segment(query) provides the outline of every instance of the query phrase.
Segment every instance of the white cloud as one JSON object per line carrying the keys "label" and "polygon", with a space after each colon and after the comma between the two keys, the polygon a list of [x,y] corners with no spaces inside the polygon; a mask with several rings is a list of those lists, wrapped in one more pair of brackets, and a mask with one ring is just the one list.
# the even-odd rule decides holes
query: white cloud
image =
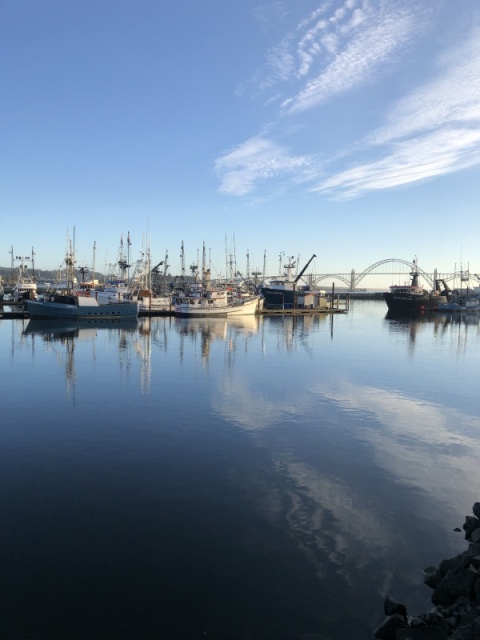
{"label": "white cloud", "polygon": [[[340,40],[340,32],[328,32],[317,35],[322,48],[332,55],[331,59],[316,77],[308,82],[296,95],[285,100],[282,107],[290,114],[298,113],[318,106],[335,96],[345,92],[370,80],[382,67],[391,62],[392,57],[411,41],[420,26],[413,11],[403,8],[387,12],[370,10],[368,20],[365,13],[356,15],[356,24],[363,29],[353,30],[351,37],[348,41]],[[305,58],[299,72],[305,76]],[[335,24],[339,19],[339,14],[334,19]],[[350,26],[347,30],[348,33],[354,26]],[[340,16],[345,17],[343,9]]]}
{"label": "white cloud", "polygon": [[420,132],[432,130],[446,126],[456,122],[470,123],[474,126],[478,126],[480,106],[480,30],[473,32],[463,46],[448,58],[444,58],[441,62],[442,67],[437,78],[416,90],[401,100],[392,110],[388,117],[386,125],[373,133],[369,138],[373,143],[381,144]]}
{"label": "white cloud", "polygon": [[468,168],[480,163],[480,131],[456,129],[438,131],[413,140],[401,142],[395,146],[393,152],[379,160],[355,166],[328,178],[312,190],[320,193],[332,191],[339,192],[342,198],[352,198],[370,191],[392,188]]}
{"label": "white cloud", "polygon": [[[458,482],[457,486],[470,487],[470,479],[477,471],[480,448],[478,437],[480,422],[479,418],[460,411],[423,402],[416,398],[408,398],[397,392],[345,382],[335,389],[318,388],[319,395],[333,401],[337,401],[344,410],[363,411],[373,419],[365,423],[362,436],[369,445],[377,464],[382,465],[392,474],[418,489],[431,500],[435,500],[441,494],[443,503],[455,510],[454,493],[446,480],[452,476],[442,471],[454,468]],[[380,424],[382,428],[374,429],[367,424]],[[462,462],[458,463],[459,451],[462,451]],[[428,456],[423,455],[425,450],[429,452]]]}
{"label": "white cloud", "polygon": [[363,163],[339,172],[324,181],[312,190],[320,192],[335,191],[345,198],[357,197],[368,191],[391,188],[465,169],[480,164],[480,83],[480,30],[472,33],[461,48],[442,60],[442,68],[437,78],[416,89],[393,107],[384,126],[371,133],[356,149],[379,152],[384,147],[383,158]]}
{"label": "white cloud", "polygon": [[[293,152],[260,135],[252,138],[218,160],[215,168],[222,181],[220,191],[236,195],[251,193],[260,184],[276,178],[288,176],[291,184],[311,181],[311,191],[343,198],[359,197],[368,192],[394,188],[462,170],[480,164],[480,142],[478,133],[480,118],[480,28],[473,26],[470,33],[465,31],[463,41],[435,58],[432,54],[423,69],[436,70],[436,77],[427,76],[422,82],[413,74],[410,80],[412,89],[386,111],[384,123],[362,139],[354,141],[343,149],[331,150],[329,172],[311,156]],[[341,95],[379,79],[382,71],[396,67],[403,53],[415,43],[419,50],[426,50],[427,42],[415,40],[428,28],[433,28],[433,9],[412,0],[404,0],[400,3],[392,0],[347,0],[341,7],[325,3],[303,21],[276,47],[272,48],[267,57],[267,74],[255,82],[262,89],[271,89],[275,83],[290,87],[301,85],[299,90],[287,97],[275,92],[275,99],[264,102],[269,105],[280,104],[278,119],[286,133],[285,122],[298,118]],[[295,136],[291,128],[289,135],[290,149],[294,147]],[[441,41],[436,39],[437,52],[441,47]]]}
{"label": "white cloud", "polygon": [[220,191],[228,194],[241,196],[250,193],[257,183],[291,174],[295,175],[309,170],[312,160],[306,156],[293,156],[285,149],[265,137],[254,137],[230,151],[216,161],[216,172],[221,178]]}

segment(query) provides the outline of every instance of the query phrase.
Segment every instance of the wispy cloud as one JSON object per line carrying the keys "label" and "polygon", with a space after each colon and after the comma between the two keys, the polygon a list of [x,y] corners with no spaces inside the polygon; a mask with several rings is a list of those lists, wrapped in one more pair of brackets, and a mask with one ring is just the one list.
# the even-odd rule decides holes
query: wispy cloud
{"label": "wispy cloud", "polygon": [[362,153],[384,153],[382,158],[358,164],[329,177],[312,190],[320,192],[336,192],[341,198],[351,198],[373,190],[392,188],[468,168],[480,164],[480,87],[478,81],[480,74],[480,29],[471,33],[461,48],[442,60],[442,67],[437,78],[400,100],[391,110],[386,119],[386,124],[369,135],[356,147],[362,149]]}
{"label": "wispy cloud", "polygon": [[388,105],[389,96],[393,95],[391,86],[386,86],[383,107],[386,111],[383,123],[368,134],[341,148],[330,150],[329,166],[321,165],[311,150],[308,155],[294,150],[298,140],[292,126],[287,130],[286,123],[304,121],[306,114],[347,93],[377,84],[405,64],[405,51],[428,50],[432,42],[419,38],[434,28],[436,14],[432,8],[417,0],[347,0],[341,4],[327,0],[286,34],[281,42],[268,51],[263,72],[254,79],[257,90],[270,91],[272,98],[264,103],[271,109],[280,104],[274,117],[284,140],[288,140],[288,147],[273,140],[274,126],[270,126],[269,135],[263,133],[251,138],[217,160],[216,170],[221,182],[220,191],[234,195],[250,194],[263,183],[288,176],[291,185],[310,181],[311,191],[337,198],[351,198],[382,189],[389,189],[465,169],[480,164],[480,142],[478,133],[480,121],[480,31],[473,19],[464,33],[462,44],[455,43],[450,52],[441,52],[441,42],[438,38],[423,67],[424,77],[417,76],[409,69],[411,89],[392,105]]}
{"label": "wispy cloud", "polygon": [[347,3],[328,20],[322,19],[304,35],[299,45],[298,52],[301,62],[298,72],[298,77],[306,76],[311,69],[315,58],[322,56],[323,64],[315,76],[293,96],[288,98],[283,103],[281,108],[290,114],[298,113],[318,106],[335,96],[370,81],[381,68],[391,64],[392,57],[411,42],[421,25],[415,12],[408,6],[386,10],[381,4],[377,6],[369,5],[354,10],[354,1]]}
{"label": "wispy cloud", "polygon": [[291,175],[298,179],[298,174],[310,172],[313,159],[306,156],[293,156],[283,147],[264,137],[254,137],[228,152],[217,160],[215,167],[217,173],[221,179],[220,192],[240,196],[248,194],[253,190],[257,183]]}
{"label": "wispy cloud", "polygon": [[357,197],[371,191],[392,188],[468,168],[480,164],[480,131],[451,128],[425,135],[420,138],[404,141],[395,145],[392,152],[379,160],[361,164],[338,173],[325,180],[319,185],[310,190],[318,192],[335,192],[341,200]]}
{"label": "wispy cloud", "polygon": [[394,140],[411,136],[416,133],[435,130],[455,123],[476,126],[480,117],[480,28],[471,34],[459,49],[439,61],[438,77],[423,86],[418,88],[402,99],[392,108],[385,125],[371,134],[368,141],[377,144],[384,144]]}

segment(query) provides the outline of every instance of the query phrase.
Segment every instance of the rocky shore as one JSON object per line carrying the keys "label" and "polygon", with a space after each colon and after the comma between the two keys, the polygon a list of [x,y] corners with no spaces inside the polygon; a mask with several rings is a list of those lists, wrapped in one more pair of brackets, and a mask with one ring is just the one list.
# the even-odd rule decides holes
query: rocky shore
{"label": "rocky shore", "polygon": [[434,606],[432,610],[414,617],[409,616],[403,604],[387,596],[384,605],[385,620],[374,632],[374,637],[383,640],[443,640],[448,638],[452,640],[480,640],[480,501],[473,504],[473,516],[466,516],[463,528],[468,546],[467,550],[452,558],[443,560],[438,567],[430,566],[424,570],[424,583],[434,590],[431,599]]}

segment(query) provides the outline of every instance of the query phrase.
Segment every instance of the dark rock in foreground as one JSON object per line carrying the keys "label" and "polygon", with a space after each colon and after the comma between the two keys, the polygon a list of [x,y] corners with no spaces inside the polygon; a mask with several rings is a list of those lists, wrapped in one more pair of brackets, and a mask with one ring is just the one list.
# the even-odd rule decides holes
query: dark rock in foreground
{"label": "dark rock in foreground", "polygon": [[449,638],[451,640],[480,640],[480,501],[473,505],[473,516],[466,516],[464,525],[465,537],[469,544],[467,550],[452,558],[443,560],[438,568],[429,565],[424,571],[424,583],[433,589],[432,600],[435,608],[428,613],[421,614],[414,618],[408,616],[405,605],[387,596],[384,604],[385,620],[374,632],[374,637],[383,640],[441,640]]}

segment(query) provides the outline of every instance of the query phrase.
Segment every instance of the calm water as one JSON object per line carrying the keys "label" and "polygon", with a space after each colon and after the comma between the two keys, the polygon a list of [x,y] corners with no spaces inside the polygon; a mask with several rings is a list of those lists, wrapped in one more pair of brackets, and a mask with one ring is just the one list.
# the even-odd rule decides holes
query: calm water
{"label": "calm water", "polygon": [[148,639],[297,640],[310,633],[326,639],[367,639],[381,619],[385,593],[404,601],[413,615],[430,608],[430,590],[422,584],[422,568],[467,548],[462,534],[453,532],[480,497],[479,317],[387,320],[383,302],[355,302],[346,316],[215,320],[142,319],[132,324],[39,325],[21,321],[0,321],[1,426],[0,435],[0,637],[4,640]]}

